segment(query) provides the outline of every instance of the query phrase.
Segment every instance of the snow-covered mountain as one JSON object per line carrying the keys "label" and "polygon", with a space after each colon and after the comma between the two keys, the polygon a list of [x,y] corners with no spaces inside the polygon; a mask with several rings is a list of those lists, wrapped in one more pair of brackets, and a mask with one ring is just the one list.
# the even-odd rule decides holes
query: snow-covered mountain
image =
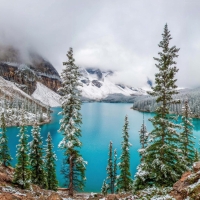
{"label": "snow-covered mountain", "polygon": [[146,93],[147,92],[142,89],[129,86],[122,84],[116,83],[110,78],[114,75],[114,71],[102,71],[99,69],[92,69],[90,68],[84,69],[82,67],[81,72],[82,76],[80,81],[82,82],[83,87],[79,88],[82,90],[82,94],[83,98],[94,100],[103,101],[112,97],[112,101],[120,97],[123,97],[126,102],[125,98],[129,99],[139,95],[145,95]]}
{"label": "snow-covered mountain", "polygon": [[56,107],[61,105],[60,102],[60,95],[59,95],[41,83],[39,82],[37,82],[37,84],[36,89],[32,95],[32,97],[47,105],[49,105],[51,107]]}

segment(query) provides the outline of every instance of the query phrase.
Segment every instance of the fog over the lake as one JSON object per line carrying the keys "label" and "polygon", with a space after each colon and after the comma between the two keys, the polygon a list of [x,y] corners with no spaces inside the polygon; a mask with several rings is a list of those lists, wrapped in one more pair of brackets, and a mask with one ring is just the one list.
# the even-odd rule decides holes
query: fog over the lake
{"label": "fog over the lake", "polygon": [[147,79],[147,77],[154,81],[154,75],[157,71],[153,57],[156,57],[159,50],[158,44],[162,38],[161,36],[165,24],[167,23],[172,36],[171,45],[175,45],[180,49],[177,64],[179,71],[177,75],[179,87],[196,87],[200,86],[199,70],[200,66],[200,1],[183,0],[125,0],[127,1],[119,0],[59,0],[19,0],[15,1],[7,0],[0,0],[0,44],[13,45],[20,49],[25,54],[27,49],[33,49],[42,55],[52,63],[59,72],[63,69],[62,62],[66,60],[66,54],[70,46],[73,47],[76,64],[82,67],[93,67],[105,70],[111,70],[118,71],[116,79],[120,82],[139,87],[145,87]]}

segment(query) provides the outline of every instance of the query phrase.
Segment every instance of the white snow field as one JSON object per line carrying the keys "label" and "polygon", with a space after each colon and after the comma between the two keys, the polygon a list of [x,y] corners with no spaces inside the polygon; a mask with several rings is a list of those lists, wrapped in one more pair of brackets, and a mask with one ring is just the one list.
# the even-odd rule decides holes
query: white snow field
{"label": "white snow field", "polygon": [[32,93],[32,97],[51,107],[57,107],[61,105],[60,100],[60,95],[56,93],[41,83],[39,82],[37,82],[37,87],[33,94]]}

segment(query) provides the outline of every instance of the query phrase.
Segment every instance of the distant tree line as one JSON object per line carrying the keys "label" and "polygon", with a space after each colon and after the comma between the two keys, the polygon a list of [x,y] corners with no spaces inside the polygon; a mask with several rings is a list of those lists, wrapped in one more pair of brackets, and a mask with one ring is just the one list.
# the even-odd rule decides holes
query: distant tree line
{"label": "distant tree line", "polygon": [[[169,112],[172,114],[182,115],[182,109],[184,106],[185,100],[187,100],[191,111],[191,116],[195,118],[200,118],[200,90],[198,87],[197,89],[189,90],[180,90],[178,94],[174,94],[173,97],[173,99],[179,100],[181,102],[178,104],[173,104],[169,105]],[[157,98],[149,95],[145,96],[141,96],[135,99],[135,101],[133,105],[133,109],[146,112],[155,112],[157,108],[161,105],[161,103],[156,101]]]}

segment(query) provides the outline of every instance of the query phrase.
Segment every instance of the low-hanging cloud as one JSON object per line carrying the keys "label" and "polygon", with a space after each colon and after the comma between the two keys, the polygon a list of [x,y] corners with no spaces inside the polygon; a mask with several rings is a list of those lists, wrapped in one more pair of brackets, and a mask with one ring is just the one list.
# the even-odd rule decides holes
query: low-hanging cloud
{"label": "low-hanging cloud", "polygon": [[62,62],[66,60],[66,54],[70,46],[74,48],[74,56],[78,65],[84,67],[94,67],[106,70],[112,70],[116,71],[115,80],[132,86],[143,87],[147,85],[147,77],[154,81],[154,76],[157,71],[153,57],[156,57],[159,50],[158,46],[165,23],[168,23],[173,38],[170,43],[180,48],[179,57],[177,60],[177,67],[180,69],[177,75],[179,87],[195,87],[200,86],[198,71],[200,63],[199,55],[200,49],[200,14],[199,10],[200,2],[196,1],[169,0],[169,1],[162,0],[146,1],[148,0],[134,1],[130,0],[124,1],[120,0],[112,1],[103,0],[99,1],[87,0],[62,0],[58,1],[54,0],[33,1],[21,0],[16,1],[0,0],[0,45],[12,45],[18,48],[24,57],[29,49],[36,51],[50,61],[60,73],[63,67]]}

